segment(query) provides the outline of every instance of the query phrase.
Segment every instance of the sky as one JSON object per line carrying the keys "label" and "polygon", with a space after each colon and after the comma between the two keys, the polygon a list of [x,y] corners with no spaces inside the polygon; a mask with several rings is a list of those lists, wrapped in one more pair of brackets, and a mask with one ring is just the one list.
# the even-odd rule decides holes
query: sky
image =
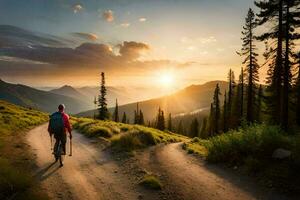
{"label": "sky", "polygon": [[228,69],[232,68],[238,74],[240,70],[242,59],[236,53],[241,47],[241,31],[247,11],[250,7],[254,7],[253,0],[92,0],[0,0],[0,78],[6,81],[34,86],[59,86],[67,84],[75,86],[98,85],[101,71],[106,72],[107,85],[118,86],[126,86],[180,88],[193,84],[200,84],[212,80],[226,80]]}

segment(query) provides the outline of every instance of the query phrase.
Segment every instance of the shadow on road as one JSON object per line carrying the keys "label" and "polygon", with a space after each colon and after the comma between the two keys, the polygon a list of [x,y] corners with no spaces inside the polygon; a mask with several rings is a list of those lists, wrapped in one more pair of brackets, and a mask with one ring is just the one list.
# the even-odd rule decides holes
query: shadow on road
{"label": "shadow on road", "polygon": [[45,180],[46,179],[55,173],[59,168],[59,166],[55,167],[54,166],[56,162],[51,162],[53,163],[49,163],[51,164],[47,166],[38,171],[35,176],[41,181]]}

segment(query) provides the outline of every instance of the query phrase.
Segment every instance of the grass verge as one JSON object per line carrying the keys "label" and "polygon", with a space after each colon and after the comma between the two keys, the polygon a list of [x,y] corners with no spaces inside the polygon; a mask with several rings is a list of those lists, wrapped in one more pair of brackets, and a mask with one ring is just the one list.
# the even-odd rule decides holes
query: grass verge
{"label": "grass verge", "polygon": [[[297,170],[300,166],[300,136],[295,135],[293,136],[285,134],[278,126],[257,125],[253,125],[242,129],[230,132],[204,140],[196,138],[184,144],[183,148],[190,152],[197,153],[204,156],[209,162],[216,163],[224,163],[229,166],[237,168],[246,173],[257,177],[260,183],[269,187],[274,187],[283,191],[294,193],[300,191],[300,175]],[[278,148],[282,148],[291,151],[291,156],[284,159],[274,159],[272,156],[273,152]]]}
{"label": "grass verge", "polygon": [[32,161],[30,161],[27,149],[28,147],[24,142],[24,132],[29,129],[46,121],[48,118],[47,114],[18,106],[0,100],[0,199],[43,199],[48,198],[38,190],[37,184],[31,175],[31,169]]}
{"label": "grass verge", "polygon": [[186,138],[180,135],[174,134],[175,133],[166,132],[151,128],[138,125],[134,125],[119,123],[108,121],[95,120],[87,118],[77,118],[79,119],[74,119],[73,126],[75,128],[85,135],[89,137],[98,137],[103,138],[111,144],[112,149],[119,151],[125,151],[130,152],[137,149],[143,148],[154,145],[160,143],[164,143],[179,142],[185,140]]}

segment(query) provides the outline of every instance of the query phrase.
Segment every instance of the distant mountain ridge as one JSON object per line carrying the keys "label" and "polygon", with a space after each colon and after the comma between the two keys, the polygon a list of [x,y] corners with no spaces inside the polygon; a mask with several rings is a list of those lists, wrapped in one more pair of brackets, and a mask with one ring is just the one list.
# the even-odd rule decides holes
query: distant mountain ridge
{"label": "distant mountain ridge", "polygon": [[50,90],[49,92],[57,94],[62,95],[68,96],[76,99],[79,99],[84,100],[82,99],[87,97],[81,93],[76,89],[71,86],[67,85],[65,85],[59,88]]}
{"label": "distant mountain ridge", "polygon": [[13,84],[5,82],[0,79],[0,99],[19,105],[26,107],[30,107],[33,108],[38,109],[45,112],[53,112],[57,110],[57,106],[61,103],[65,104],[67,108],[67,112],[72,113],[77,113],[89,109],[93,108],[84,102],[74,98],[67,96],[39,90],[31,87],[19,84]]}
{"label": "distant mountain ridge", "polygon": [[[219,84],[222,95],[229,84],[225,81],[211,81],[200,85],[193,85],[189,86],[170,95],[139,102],[139,107],[143,112],[144,116],[146,120],[150,120],[154,119],[157,113],[158,108],[160,107],[164,110],[165,114],[172,113],[173,116],[188,113],[198,112],[205,111],[209,110],[210,105],[212,101],[213,95],[214,90],[217,84]],[[134,110],[136,110],[137,103],[132,103],[128,104],[119,106],[119,112],[120,118],[124,111],[129,117],[131,121],[133,120]],[[95,110],[90,110],[88,111],[79,113],[78,116],[93,116]],[[110,112],[113,112],[114,108],[109,108]],[[223,95],[220,96],[221,101],[223,101]]]}

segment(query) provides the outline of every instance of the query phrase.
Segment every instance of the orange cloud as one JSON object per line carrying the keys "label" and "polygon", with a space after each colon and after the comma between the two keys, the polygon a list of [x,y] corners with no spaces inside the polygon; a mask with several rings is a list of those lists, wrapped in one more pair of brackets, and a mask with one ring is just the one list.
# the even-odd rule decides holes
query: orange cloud
{"label": "orange cloud", "polygon": [[103,12],[102,16],[107,22],[111,22],[114,21],[114,15],[112,10],[107,10]]}
{"label": "orange cloud", "polygon": [[83,39],[92,40],[90,41],[95,41],[99,38],[98,37],[96,34],[90,33],[76,32],[75,32],[70,34],[74,35],[72,36],[78,37]]}

